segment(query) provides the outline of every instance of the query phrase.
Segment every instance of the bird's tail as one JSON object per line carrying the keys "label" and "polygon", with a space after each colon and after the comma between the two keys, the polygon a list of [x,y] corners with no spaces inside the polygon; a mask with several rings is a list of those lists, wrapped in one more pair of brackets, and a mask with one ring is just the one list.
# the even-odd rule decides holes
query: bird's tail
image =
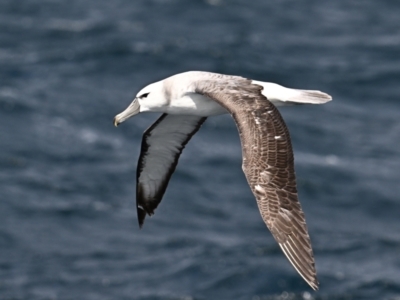
{"label": "bird's tail", "polygon": [[267,99],[277,106],[282,106],[300,104],[322,104],[331,101],[332,97],[329,95],[320,91],[314,90],[307,90],[295,89],[287,88],[274,83],[255,81],[251,83],[263,86],[262,94],[267,97]]}

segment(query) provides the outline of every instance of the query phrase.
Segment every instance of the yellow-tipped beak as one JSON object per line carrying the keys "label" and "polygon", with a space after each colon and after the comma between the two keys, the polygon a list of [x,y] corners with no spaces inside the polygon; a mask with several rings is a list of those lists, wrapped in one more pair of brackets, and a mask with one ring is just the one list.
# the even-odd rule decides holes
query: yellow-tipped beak
{"label": "yellow-tipped beak", "polygon": [[136,97],[132,102],[124,111],[117,115],[115,117],[113,122],[116,127],[121,123],[128,119],[129,118],[139,113],[140,113],[140,105]]}

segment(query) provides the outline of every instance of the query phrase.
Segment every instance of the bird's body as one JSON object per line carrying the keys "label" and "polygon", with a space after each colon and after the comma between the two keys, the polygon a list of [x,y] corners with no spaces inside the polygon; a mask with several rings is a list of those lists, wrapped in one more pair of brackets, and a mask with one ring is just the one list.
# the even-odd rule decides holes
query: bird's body
{"label": "bird's body", "polygon": [[[196,82],[202,81],[212,81],[215,83],[221,82],[224,86],[227,82],[235,83],[236,80],[243,79],[242,77],[197,71],[190,71],[172,76],[164,80],[150,84],[137,93],[138,96],[148,94],[152,90],[151,101],[148,97],[141,104],[140,97],[137,97],[141,107],[140,112],[156,112],[172,114],[181,114],[201,116],[206,117],[221,114],[228,113],[228,111],[215,101],[195,91],[196,87]],[[308,103],[317,104],[329,101],[325,93],[317,91],[312,91],[292,89],[286,88],[277,84],[250,80],[251,85],[258,85],[263,87],[262,94],[264,96],[276,106],[281,106]],[[179,87],[176,86],[175,82],[179,82]]]}
{"label": "bird's body", "polygon": [[170,114],[177,115],[181,115],[183,114],[188,115],[192,115],[202,117],[206,117],[215,115],[225,114],[229,112],[220,105],[214,101],[205,96],[194,93],[191,93],[178,98],[171,101],[169,106],[166,108],[165,113]]}
{"label": "bird's body", "polygon": [[242,77],[205,72],[193,71],[175,75],[147,86],[141,90],[128,108],[114,119],[115,126],[139,112],[160,112],[164,114],[143,134],[142,146],[137,169],[137,208],[139,223],[142,227],[146,215],[152,215],[160,202],[178,162],[179,157],[185,145],[200,127],[207,117],[220,114],[230,113],[236,122],[242,145],[243,162],[242,167],[250,187],[256,199],[262,218],[285,254],[297,271],[316,290],[318,286],[313,255],[304,215],[298,200],[291,143],[289,133],[281,116],[275,106],[310,103],[319,104],[330,101],[332,97],[322,92],[286,88],[276,84],[251,80]]}

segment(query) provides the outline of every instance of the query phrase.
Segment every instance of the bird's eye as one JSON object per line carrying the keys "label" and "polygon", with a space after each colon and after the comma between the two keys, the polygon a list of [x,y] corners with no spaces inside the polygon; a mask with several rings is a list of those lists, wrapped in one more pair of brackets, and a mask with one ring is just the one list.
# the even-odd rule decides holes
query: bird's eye
{"label": "bird's eye", "polygon": [[141,98],[146,98],[149,94],[150,93],[145,93],[140,96],[138,97]]}

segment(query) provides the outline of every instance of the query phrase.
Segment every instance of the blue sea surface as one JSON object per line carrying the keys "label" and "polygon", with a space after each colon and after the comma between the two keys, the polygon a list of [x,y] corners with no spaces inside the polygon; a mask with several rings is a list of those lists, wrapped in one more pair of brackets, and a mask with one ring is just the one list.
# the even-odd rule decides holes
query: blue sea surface
{"label": "blue sea surface", "polygon": [[[230,0],[85,0],[0,0],[0,300],[87,300],[129,299],[142,300],[165,299],[173,300],[234,299],[244,300],[301,299],[400,299],[400,1]],[[241,147],[235,124],[229,115],[209,118],[185,149],[162,202],[152,218],[147,218],[142,231],[138,228],[135,203],[136,168],[143,131],[158,118],[158,114],[140,114],[115,129],[112,118],[124,109],[143,86],[176,73],[189,70],[202,70],[243,76],[295,88],[316,89],[332,94],[334,100],[326,105],[283,107],[281,112],[291,132],[300,200],[306,216],[315,256],[320,288],[317,292],[312,291],[286,259],[262,220],[241,168]]]}

